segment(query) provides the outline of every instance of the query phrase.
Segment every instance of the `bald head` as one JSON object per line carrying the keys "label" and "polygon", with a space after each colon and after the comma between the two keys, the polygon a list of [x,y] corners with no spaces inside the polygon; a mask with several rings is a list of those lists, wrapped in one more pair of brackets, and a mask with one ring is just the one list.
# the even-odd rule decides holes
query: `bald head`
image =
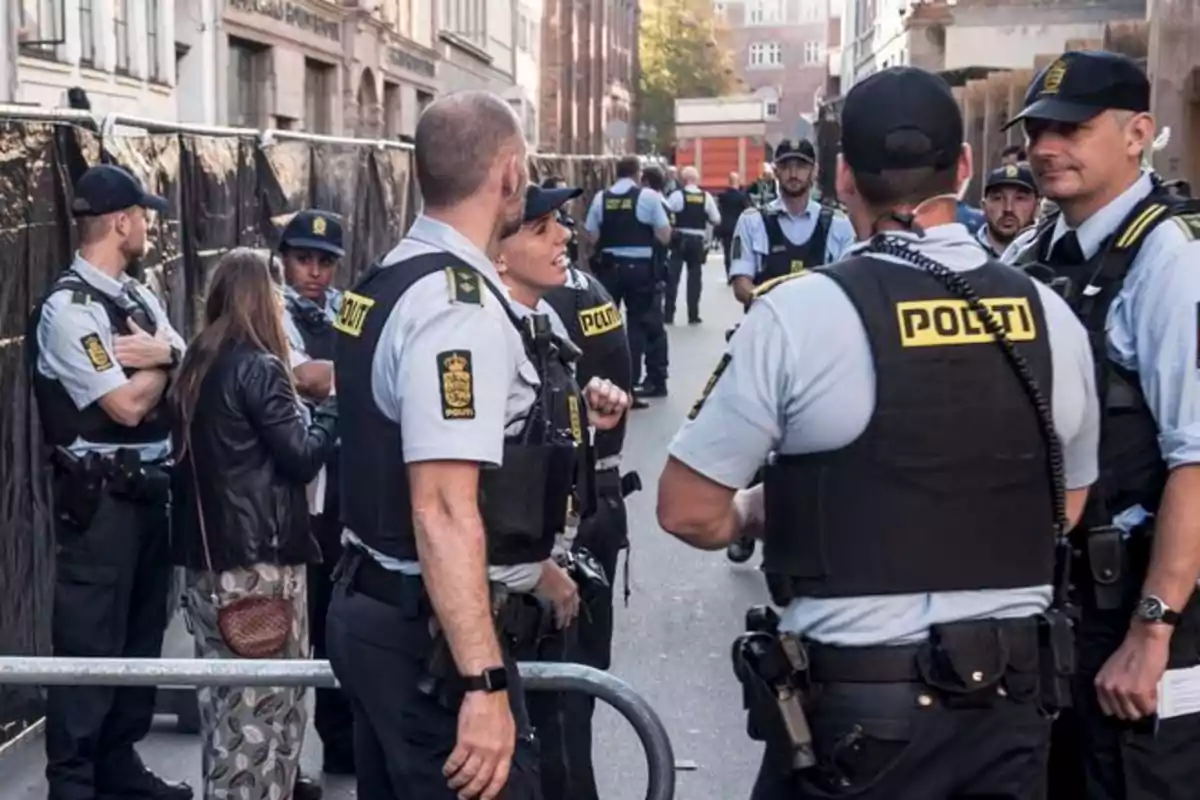
{"label": "bald head", "polygon": [[416,176],[425,204],[432,208],[444,208],[462,202],[480,190],[498,159],[508,150],[524,151],[524,140],[520,121],[511,106],[498,96],[486,91],[465,91],[450,94],[432,103],[422,114],[417,125],[414,138]]}

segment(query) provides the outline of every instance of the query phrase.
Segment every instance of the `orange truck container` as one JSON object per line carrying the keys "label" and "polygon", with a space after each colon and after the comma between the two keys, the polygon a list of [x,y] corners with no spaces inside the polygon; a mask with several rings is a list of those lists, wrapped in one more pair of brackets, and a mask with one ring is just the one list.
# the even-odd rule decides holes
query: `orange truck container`
{"label": "orange truck container", "polygon": [[720,191],[727,186],[729,173],[737,172],[745,185],[761,177],[764,158],[765,126],[765,109],[762,99],[751,95],[734,95],[717,98],[693,98],[676,100],[676,134],[675,167],[695,166],[700,174],[700,185],[708,191]]}

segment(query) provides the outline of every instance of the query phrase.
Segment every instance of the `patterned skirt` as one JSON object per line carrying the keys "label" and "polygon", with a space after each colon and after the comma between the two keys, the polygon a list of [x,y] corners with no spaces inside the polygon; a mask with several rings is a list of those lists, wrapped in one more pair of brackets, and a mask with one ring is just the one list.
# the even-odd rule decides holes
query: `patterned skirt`
{"label": "patterned skirt", "polygon": [[[202,765],[204,784],[202,800],[290,800],[298,774],[303,739],[308,720],[303,687],[249,687],[217,686],[198,689],[203,739]],[[219,573],[220,595],[230,601],[250,596],[274,596],[281,588],[295,608],[293,629],[284,650],[277,658],[309,658],[306,567],[259,564]],[[198,658],[238,659],[226,646],[218,628],[217,610],[212,601],[212,581],[207,571],[187,570],[185,595],[187,624],[195,640]]]}

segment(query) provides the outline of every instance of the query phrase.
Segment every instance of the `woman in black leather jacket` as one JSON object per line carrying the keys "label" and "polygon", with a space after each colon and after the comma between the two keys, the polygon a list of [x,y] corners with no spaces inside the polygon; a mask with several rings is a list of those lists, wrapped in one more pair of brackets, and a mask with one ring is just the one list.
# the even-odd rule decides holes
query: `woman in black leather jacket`
{"label": "woman in black leather jacket", "polygon": [[[280,297],[272,283],[266,259],[252,250],[240,249],[228,253],[216,267],[206,303],[204,327],[188,350],[170,395],[175,417],[174,433],[176,469],[172,514],[174,558],[186,571],[187,619],[202,658],[237,658],[220,631],[214,594],[222,605],[245,597],[282,596],[291,600],[292,622],[285,646],[272,658],[306,658],[309,654],[305,577],[307,564],[319,560],[320,552],[310,530],[306,487],[317,475],[335,443],[336,399],[332,397],[314,410],[311,425],[303,422],[288,364],[288,346],[281,320]],[[307,800],[321,796],[317,785],[299,779],[299,760],[307,718],[302,688],[248,688],[237,690],[220,687],[199,690],[203,734],[204,799],[236,795],[244,787],[255,797],[279,796]]]}

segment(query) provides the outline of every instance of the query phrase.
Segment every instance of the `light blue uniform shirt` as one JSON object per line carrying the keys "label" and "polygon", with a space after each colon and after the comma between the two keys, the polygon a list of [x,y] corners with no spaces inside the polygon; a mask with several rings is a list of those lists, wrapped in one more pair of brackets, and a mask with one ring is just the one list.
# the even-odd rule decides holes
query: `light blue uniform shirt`
{"label": "light blue uniform shirt", "polygon": [[[42,375],[59,380],[77,407],[82,410],[129,382],[114,355],[115,333],[105,308],[99,302],[75,303],[70,290],[62,290],[51,295],[44,304],[41,320],[36,332],[38,348],[37,368]],[[171,325],[165,310],[154,293],[127,275],[114,279],[90,264],[77,253],[70,269],[97,291],[111,298],[120,298],[124,292],[131,291],[137,294],[152,315],[159,329],[165,331],[172,345],[183,351],[186,345]],[[107,455],[121,448],[137,449],[143,461],[158,461],[168,456],[171,449],[169,437],[154,443],[134,446],[91,442],[78,438],[67,448],[78,456],[92,451]],[[108,366],[98,366],[89,355],[82,341],[94,334],[107,357]]]}
{"label": "light blue uniform shirt", "polygon": [[[1200,462],[1200,361],[1197,354],[1198,316],[1200,305],[1200,244],[1183,225],[1166,220],[1148,234],[1130,268],[1123,285],[1109,309],[1106,321],[1108,356],[1115,363],[1138,374],[1147,404],[1159,427],[1159,446],[1168,469]],[[1075,229],[1084,256],[1091,258],[1139,202],[1149,195],[1153,187],[1149,173],[1144,173],[1128,189]],[[1011,263],[1034,241],[1035,229],[1022,234],[1006,251],[1003,259]],[[1148,512],[1137,506],[1118,513],[1117,524],[1130,528],[1146,518]],[[1051,246],[1071,229],[1060,215],[1054,229]]]}
{"label": "light blue uniform shirt", "polygon": [[[835,451],[847,446],[864,432],[875,410],[875,368],[868,337],[853,303],[832,278],[813,272],[782,284],[757,299],[728,345],[730,361],[695,419],[685,423],[669,447],[670,455],[711,480],[731,488],[744,488],[771,452],[790,454]],[[961,620],[1022,617],[1040,613],[1050,606],[1051,585],[1001,590],[940,592],[844,598],[797,598],[784,611],[781,628],[834,646],[908,645],[926,638],[931,625]],[[1087,333],[1063,300],[1047,287],[1036,284],[1045,312],[1054,379],[1051,400],[1055,426],[1064,446],[1066,487],[1084,488],[1096,481],[1099,417]],[[957,273],[979,268],[987,258],[966,228],[958,223],[929,228],[923,238],[902,232],[894,235],[910,240],[914,248]],[[917,268],[886,256],[873,256],[894,262],[896,270]]]}
{"label": "light blue uniform shirt", "polygon": [[[729,280],[741,276],[753,279],[758,275],[770,250],[769,241],[762,213],[756,208],[750,208],[743,212],[737,222],[734,234],[734,251],[739,256],[731,261]],[[793,214],[786,209],[781,198],[777,198],[766,205],[766,210],[779,210],[778,218],[783,235],[795,245],[802,245],[810,240],[816,229],[822,205],[811,199],[801,214]],[[840,212],[834,212],[826,242],[825,264],[838,261],[855,240],[855,232],[848,218]]]}
{"label": "light blue uniform shirt", "polygon": [[[303,337],[292,313],[292,303],[317,308],[317,303],[298,294],[290,285],[284,287],[285,306],[284,315],[284,328],[291,350],[291,364],[293,368],[312,360],[307,352]],[[331,323],[335,320],[340,310],[342,295],[340,290],[329,288],[326,292],[326,300],[322,312]]]}
{"label": "light blue uniform shirt", "polygon": [[[478,462],[484,469],[501,465],[505,435],[518,432],[535,400],[540,381],[535,365],[529,360],[521,336],[493,291],[480,286],[481,305],[455,302],[448,288],[446,274],[440,270],[417,281],[401,297],[386,319],[372,362],[372,391],[377,407],[384,415],[404,428],[404,461],[456,460]],[[381,262],[385,270],[412,257],[445,251],[461,258],[507,298],[506,291],[490,259],[454,228],[425,216],[419,216],[404,239]],[[442,412],[441,385],[438,354],[453,350],[470,352],[476,415],[470,419],[444,419]],[[515,592],[530,592],[541,577],[540,563],[489,568],[489,576]],[[419,562],[395,560],[373,550],[367,550],[384,568],[408,574],[420,574]],[[342,542],[363,546],[357,536],[346,528]]]}
{"label": "light blue uniform shirt", "polygon": [[[635,212],[637,220],[657,230],[670,225],[663,198],[659,193],[647,187],[642,187]],[[604,192],[597,192],[588,210],[585,222],[585,229],[594,236],[599,236],[603,220],[603,204]],[[641,259],[650,259],[653,254],[653,247],[604,247],[602,251],[618,258]],[[621,178],[610,187],[610,191],[618,195],[624,195],[637,188],[637,184],[630,178]]]}

